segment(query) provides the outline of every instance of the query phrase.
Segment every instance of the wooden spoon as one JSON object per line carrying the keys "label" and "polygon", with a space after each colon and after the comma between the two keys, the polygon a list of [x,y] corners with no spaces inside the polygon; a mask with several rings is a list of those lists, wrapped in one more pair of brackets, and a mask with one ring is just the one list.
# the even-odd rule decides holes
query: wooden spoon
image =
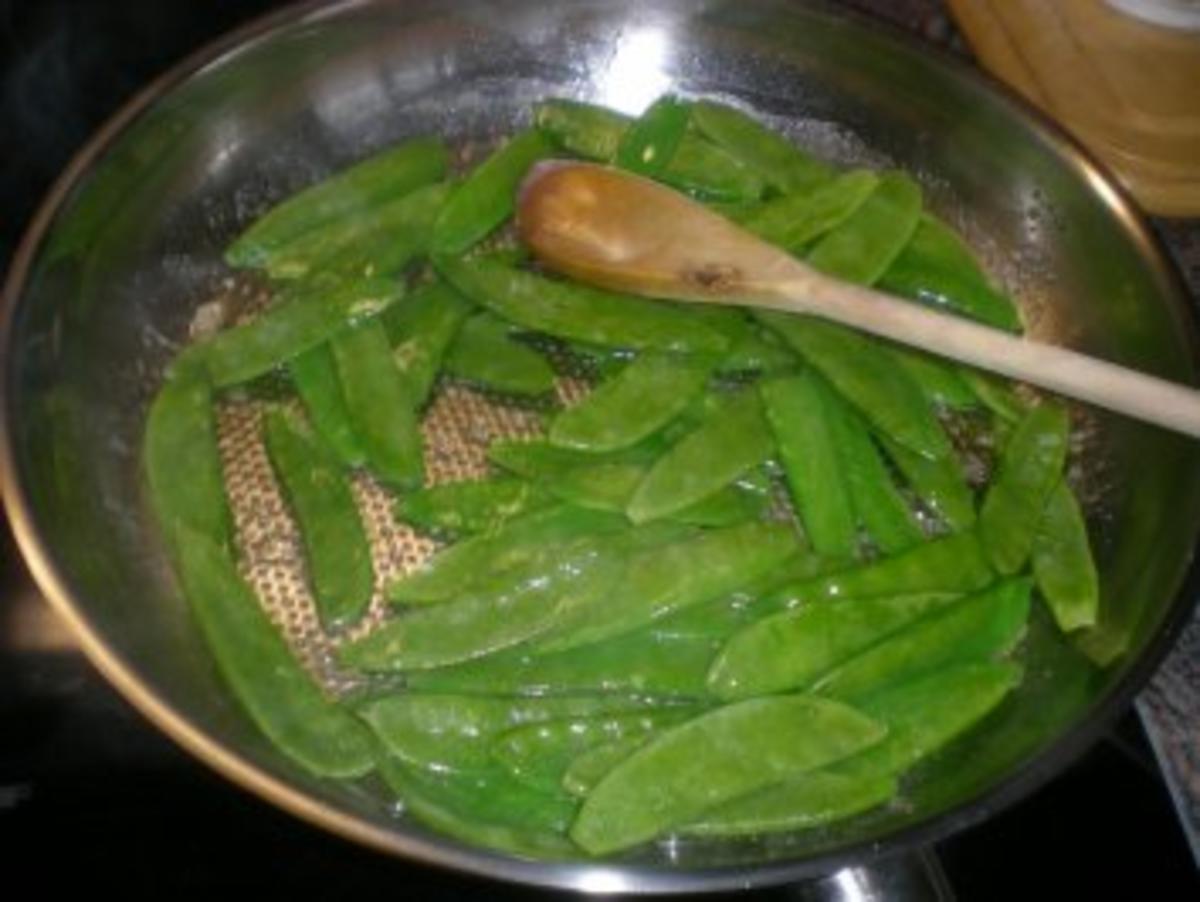
{"label": "wooden spoon", "polygon": [[551,268],[598,286],[659,298],[760,307],[818,316],[1010,377],[1200,438],[1200,392],[1062,348],[1021,338],[824,275],[673,190],[646,179],[601,165],[553,161],[538,165],[525,180],[518,203],[517,222],[522,238],[541,261]]}

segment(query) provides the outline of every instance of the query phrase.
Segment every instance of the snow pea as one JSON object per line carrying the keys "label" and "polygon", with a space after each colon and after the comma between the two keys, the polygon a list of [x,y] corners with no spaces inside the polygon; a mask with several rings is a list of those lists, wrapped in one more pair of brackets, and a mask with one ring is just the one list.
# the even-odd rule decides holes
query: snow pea
{"label": "snow pea", "polygon": [[526,480],[512,477],[498,477],[489,479],[454,482],[428,487],[405,495],[397,500],[396,509],[399,518],[429,532],[447,532],[453,534],[471,534],[493,532],[510,519],[553,504],[552,496]]}
{"label": "snow pea", "polygon": [[651,104],[622,134],[614,159],[615,164],[619,167],[650,178],[660,177],[675,155],[687,131],[691,113],[690,106],[671,96],[663,96]]}
{"label": "snow pea", "polygon": [[211,537],[181,525],[173,535],[181,580],[193,612],[215,660],[220,673],[250,717],[279,750],[318,777],[355,777],[372,770],[374,749],[370,736],[349,712],[326,699],[262,609],[252,589],[242,580],[228,550],[218,545]]}
{"label": "snow pea", "polygon": [[1030,582],[1026,579],[1007,579],[986,590],[941,607],[902,628],[826,673],[810,689],[816,693],[851,702],[884,686],[951,664],[1006,655],[1024,635],[1030,604]]}
{"label": "snow pea", "polygon": [[444,549],[388,587],[387,593],[390,601],[408,604],[432,603],[444,601],[472,588],[481,575],[499,572],[529,559],[545,544],[592,534],[614,533],[628,529],[628,522],[624,517],[562,504],[558,504],[509,520],[495,533],[486,533],[466,539]]}
{"label": "snow pea", "polygon": [[729,350],[720,360],[717,366],[718,373],[727,374],[756,373],[762,375],[771,375],[791,372],[798,368],[799,361],[795,354],[771,333],[764,330],[752,330],[734,340]]}
{"label": "snow pea", "polygon": [[585,539],[565,545],[546,545],[528,559],[498,574],[483,576],[482,582],[453,600],[412,610],[390,620],[366,636],[339,648],[338,658],[345,666],[368,671],[403,671],[432,669],[478,658],[527,642],[557,625],[559,610],[601,603],[618,579],[623,561],[621,554]]}
{"label": "snow pea", "polygon": [[728,594],[770,572],[798,551],[796,536],[790,527],[782,524],[750,523],[737,526],[703,531],[699,534],[636,552],[623,562],[621,575],[609,594],[577,599],[575,605],[563,605],[557,612],[554,626],[534,644],[535,651],[560,651],[632,632],[670,614]]}
{"label": "snow pea", "polygon": [[506,393],[522,395],[542,395],[554,390],[555,374],[545,357],[529,346],[514,340],[511,326],[493,314],[485,312],[469,317],[458,331],[445,356],[443,363],[445,370],[456,377]]}
{"label": "snow pea", "polygon": [[[667,166],[657,175],[661,180],[676,187],[708,198],[733,201],[758,199],[765,187],[761,178],[722,148],[711,143],[698,134],[686,132]],[[564,149],[584,157],[604,162],[612,162],[618,152],[623,137],[630,125],[630,119],[609,109],[575,101],[554,99],[536,104],[534,111],[535,124]]]}
{"label": "snow pea", "polygon": [[846,558],[854,557],[858,549],[858,535],[849,487],[845,478],[841,460],[841,449],[837,446],[833,419],[837,414],[829,397],[830,391],[821,378],[808,369],[795,376],[769,380],[760,384],[760,392],[786,475],[792,498],[813,548],[818,554]]}
{"label": "snow pea", "polygon": [[879,184],[879,178],[874,172],[859,169],[840,174],[811,191],[798,194],[788,194],[769,200],[742,214],[739,221],[742,226],[759,237],[793,253],[799,254],[815,240],[840,226],[856,212],[875,191]]}
{"label": "snow pea", "polygon": [[875,189],[851,215],[821,238],[807,255],[807,262],[816,269],[850,282],[871,285],[879,280],[910,241],[920,220],[922,201],[921,190],[915,181],[901,171],[883,172]]}
{"label": "snow pea", "polygon": [[574,805],[569,799],[533,790],[509,777],[497,768],[472,773],[433,774],[412,768],[386,756],[379,762],[379,770],[384,780],[401,802],[405,814],[438,832],[474,845],[540,860],[573,858],[579,853],[563,835],[574,813]]}
{"label": "snow pea", "polygon": [[952,531],[960,531],[971,528],[976,521],[975,498],[966,481],[966,474],[962,464],[955,453],[936,459],[924,458],[884,434],[880,439],[889,456],[908,482],[913,491],[931,511],[939,516]]}
{"label": "snow pea", "polygon": [[645,475],[649,459],[643,448],[638,446],[606,454],[596,454],[557,447],[542,440],[515,440],[495,442],[489,447],[488,456],[491,461],[509,471],[533,481],[550,493],[572,504],[588,508],[618,513],[624,511],[633,493]]}
{"label": "snow pea", "polygon": [[1037,524],[1041,518],[1049,495],[1060,480],[1066,455],[1069,424],[1065,408],[1056,403],[1044,403],[1029,411],[1016,426],[1003,451],[995,477],[984,498],[979,519],[979,533],[989,559],[997,571],[1003,574],[1015,573],[1023,567],[1032,549]]}
{"label": "snow pea", "polygon": [[898,787],[895,777],[888,775],[849,776],[838,772],[834,767],[819,769],[718,806],[682,828],[680,832],[690,836],[715,837],[747,836],[809,829],[845,819],[883,804],[895,796]]}
{"label": "snow pea", "polygon": [[899,774],[945,745],[980,720],[1000,703],[1022,680],[1022,666],[1008,661],[967,660],[963,663],[950,664],[895,684],[886,686],[855,699],[855,707],[888,726],[888,735],[881,743],[832,767],[835,772],[856,777]]}
{"label": "snow pea", "polygon": [[541,723],[518,726],[501,734],[492,742],[491,755],[516,781],[545,792],[560,792],[563,777],[573,758],[596,746],[624,739],[644,738],[659,729],[677,724],[696,715],[701,710],[693,705],[673,708],[557,719]]}
{"label": "snow pea", "polygon": [[421,186],[443,178],[447,167],[448,151],[440,140],[433,138],[417,138],[380,152],[335,175],[292,195],[263,214],[232,243],[225,253],[225,260],[233,267],[262,266],[305,232],[332,221],[356,216],[364,210],[386,199],[406,194]]}
{"label": "snow pea", "polygon": [[781,780],[839,760],[879,741],[886,731],[882,725],[847,706],[809,696],[797,695],[754,699],[718,708],[659,734],[610,771],[587,796],[571,828],[570,837],[590,854],[603,854],[636,845],[674,827],[691,822],[707,810]]}
{"label": "snow pea", "polygon": [[198,361],[205,366],[215,387],[222,388],[251,380],[268,372],[310,349],[322,344],[347,327],[378,314],[402,294],[402,287],[389,279],[362,279],[343,282],[301,283],[280,293],[273,304],[253,321],[220,332],[209,340],[192,346],[179,357],[177,361]]}
{"label": "snow pea", "polygon": [[856,407],[877,430],[924,457],[932,459],[944,458],[952,453],[948,439],[916,383],[903,371],[899,369],[882,344],[847,328],[813,318],[758,310],[755,314],[778,334],[831,383],[838,393]]}
{"label": "snow pea", "polygon": [[411,394],[393,359],[386,332],[380,320],[376,317],[335,335],[331,346],[348,413],[364,450],[370,469],[376,476],[398,488],[416,488],[422,484],[424,473],[422,439]]}
{"label": "snow pea", "polygon": [[910,240],[879,280],[879,287],[885,291],[916,300],[935,308],[951,311],[1007,331],[1020,332],[1022,327],[1019,311],[1011,299],[993,287],[960,237],[951,228],[929,215],[922,217]]}
{"label": "snow pea", "polygon": [[433,224],[450,191],[450,185],[439,183],[420,188],[410,193],[355,212],[352,216],[330,221],[302,234],[272,255],[264,266],[271,279],[283,280],[330,274],[343,278],[394,276],[416,257],[427,251]]}
{"label": "snow pea", "polygon": [[717,648],[717,640],[704,636],[661,636],[652,629],[644,629],[582,647],[554,653],[536,653],[521,647],[450,667],[406,674],[406,686],[421,691],[491,694],[504,693],[545,695],[550,694],[602,692],[626,692],[668,697],[698,698],[705,695],[705,677]]}
{"label": "snow pea", "polygon": [[727,349],[729,341],[721,332],[680,306],[637,298],[561,280],[551,279],[488,259],[459,260],[443,257],[435,259],[440,272],[464,295],[518,326],[562,338],[596,345],[642,350],[656,350],[692,353],[720,353]]}
{"label": "snow pea", "polygon": [[162,385],[148,412],[143,443],[143,462],[152,503],[159,525],[172,549],[178,544],[175,534],[180,528],[201,534],[220,547],[231,547],[233,523],[226,497],[212,401],[212,390],[204,370],[196,367],[177,367]]}
{"label": "snow pea", "polygon": [[917,594],[854,600],[844,599],[818,601],[760,619],[734,634],[713,662],[707,678],[709,690],[719,698],[730,700],[806,687],[830,670],[922,616],[945,606],[959,597],[951,593],[921,593]]}
{"label": "snow pea", "polygon": [[408,385],[414,403],[419,409],[426,403],[442,365],[445,354],[471,310],[471,305],[443,281],[435,281],[419,288],[385,310],[381,317],[393,349],[393,359]]}
{"label": "snow pea", "polygon": [[853,409],[835,393],[829,392],[827,396],[832,435],[841,455],[841,467],[856,519],[865,529],[878,548],[887,555],[897,553],[922,542],[925,537],[904,496],[900,493],[865,424]]}
{"label": "snow pea", "polygon": [[773,786],[710,811],[696,823],[681,831],[691,835],[724,836],[806,829],[845,818],[888,801],[896,792],[896,776],[961,734],[995,708],[1021,679],[1020,666],[1007,662],[981,662],[950,666],[869,695],[856,703],[861,711],[888,726],[888,734],[881,742],[845,760]]}
{"label": "snow pea", "polygon": [[683,437],[656,461],[637,487],[626,509],[627,516],[636,523],[671,515],[710,495],[742,474],[764,462],[775,451],[775,441],[756,392],[745,389],[729,396],[694,430]]}
{"label": "snow pea", "polygon": [[535,163],[553,155],[554,146],[538,129],[528,129],[515,135],[477,167],[453,193],[438,217],[433,229],[431,245],[434,253],[461,254],[483,239],[513,214],[517,190],[522,179]]}
{"label": "snow pea", "polygon": [[735,482],[720,489],[716,492],[671,515],[667,519],[673,522],[695,526],[712,527],[730,526],[752,520],[762,519],[770,509],[771,499],[767,493],[748,489]]}
{"label": "snow pea", "polygon": [[831,178],[834,172],[832,167],[810,155],[794,144],[745,113],[730,106],[709,101],[698,101],[692,107],[692,118],[700,132],[760,176],[769,184],[786,193],[801,193],[813,190]]}
{"label": "snow pea", "polygon": [[1037,586],[1052,612],[1060,628],[1065,632],[1095,624],[1099,605],[1099,590],[1096,566],[1091,554],[1086,524],[1078,503],[1069,485],[1063,479],[1050,493],[1038,524],[1032,550],[1033,572]]}
{"label": "snow pea", "polygon": [[549,441],[556,446],[595,452],[611,451],[631,446],[656,431],[683,411],[703,389],[714,367],[715,359],[696,355],[683,356],[645,351],[615,376],[604,381],[579,403],[559,414],[551,424],[548,434]]}
{"label": "snow pea", "polygon": [[331,451],[281,408],[267,413],[264,422],[265,444],[271,464],[288,500],[304,543],[309,577],[320,618],[327,628],[342,628],[359,620],[370,602],[374,581],[370,548],[349,484],[343,480],[340,466]]}
{"label": "snow pea", "polygon": [[654,733],[641,736],[627,736],[619,740],[597,746],[581,753],[569,763],[563,775],[561,784],[564,790],[574,797],[581,798],[586,797],[605,776],[619,764],[631,756],[633,752],[645,745]]}
{"label": "snow pea", "polygon": [[980,402],[975,393],[963,379],[960,368],[931,355],[893,344],[888,350],[904,371],[918,384],[929,403],[933,406],[958,410],[977,407]]}
{"label": "snow pea", "polygon": [[295,388],[316,431],[345,466],[354,467],[364,465],[366,457],[347,408],[331,346],[323,343],[291,359],[287,365],[289,375]]}
{"label": "snow pea", "polygon": [[491,763],[490,746],[493,738],[508,729],[524,724],[544,722],[559,718],[634,711],[654,707],[653,701],[619,696],[562,696],[539,698],[523,698],[410,692],[406,691],[366,701],[358,707],[357,713],[369,726],[388,752],[408,766],[438,772],[487,770]]}
{"label": "snow pea", "polygon": [[1002,378],[968,367],[962,366],[957,369],[961,377],[982,404],[990,410],[1004,423],[1015,423],[1021,419],[1026,412],[1027,406],[1015,391],[1011,382]]}
{"label": "snow pea", "polygon": [[821,599],[861,599],[884,596],[933,592],[974,592],[991,584],[995,577],[976,534],[971,530],[921,544],[898,554],[881,558],[868,564],[796,581],[777,590],[762,600],[766,609],[782,609]]}

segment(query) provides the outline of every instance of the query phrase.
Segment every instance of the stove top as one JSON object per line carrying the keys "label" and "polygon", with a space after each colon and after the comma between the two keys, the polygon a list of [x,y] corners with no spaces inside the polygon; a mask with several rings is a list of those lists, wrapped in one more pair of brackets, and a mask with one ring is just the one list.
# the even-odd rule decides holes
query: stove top
{"label": "stove top", "polygon": [[[385,857],[320,832],[227,783],[165,739],[111,689],[87,662],[33,585],[6,531],[0,540],[0,879],[13,886],[114,888],[126,892],[201,891],[236,887],[311,895],[389,889],[427,901],[475,896],[496,900],[566,899],[568,895],[497,885]],[[25,223],[55,175],[94,129],[142,84],[196,47],[252,16],[281,4],[274,0],[110,0],[94,2],[0,0],[0,112],[6,125],[0,180],[0,269],[5,266]],[[1132,712],[1081,760],[1025,802],[938,846],[936,852],[953,893],[966,901],[1054,896],[1100,899],[1200,897],[1200,876],[1139,718]],[[848,5],[882,15],[930,39],[965,52],[935,0],[849,0]],[[760,891],[761,899],[807,898],[803,888]],[[846,889],[840,899],[877,898]]]}

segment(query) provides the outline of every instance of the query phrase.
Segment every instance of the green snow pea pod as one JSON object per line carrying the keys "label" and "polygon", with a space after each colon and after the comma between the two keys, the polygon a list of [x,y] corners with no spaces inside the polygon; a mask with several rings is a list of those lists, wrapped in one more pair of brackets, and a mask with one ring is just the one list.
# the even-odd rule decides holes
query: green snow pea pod
{"label": "green snow pea pod", "polygon": [[885,172],[880,175],[877,187],[857,209],[839,225],[822,237],[807,255],[807,262],[816,269],[850,282],[871,285],[879,280],[910,241],[920,220],[922,201],[921,190],[915,181],[902,172]]}
{"label": "green snow pea pod", "polygon": [[198,368],[179,367],[168,376],[154,400],[147,415],[143,448],[144,469],[155,513],[169,545],[177,546],[176,531],[183,529],[203,535],[220,547],[230,547],[234,524],[226,499],[221,459],[218,447],[211,386],[204,372]]}
{"label": "green snow pea pod", "polygon": [[1021,332],[1022,326],[1019,311],[1011,299],[993,287],[968,248],[952,229],[931,216],[922,217],[910,240],[879,280],[879,287],[885,291],[919,301],[935,308],[954,312],[1010,332]]}
{"label": "green snow pea pod", "polygon": [[292,382],[316,431],[346,466],[355,467],[364,465],[366,457],[347,408],[331,346],[323,343],[291,359],[287,365]]}
{"label": "green snow pea pod", "polygon": [[736,525],[747,521],[762,519],[770,508],[772,499],[765,493],[748,489],[733,483],[673,514],[668,519],[672,522],[707,527],[719,527]]}
{"label": "green snow pea pod", "polygon": [[527,345],[514,340],[511,326],[493,314],[485,312],[470,317],[462,324],[445,356],[443,365],[446,371],[460,379],[484,385],[501,392],[524,395],[539,395],[554,391],[555,373],[543,355]]}
{"label": "green snow pea pod", "polygon": [[553,504],[553,497],[527,480],[510,477],[498,477],[489,479],[445,483],[406,494],[397,501],[396,510],[399,518],[429,532],[446,532],[454,534],[471,534],[495,531],[510,519]]}
{"label": "green snow pea pod", "polygon": [[969,660],[963,663],[951,664],[893,685],[885,686],[853,700],[858,709],[888,726],[888,735],[880,744],[832,767],[839,773],[860,777],[899,774],[964,732],[996,707],[1022,681],[1022,666],[1008,661]]}
{"label": "green snow pea pod", "polygon": [[252,720],[283,753],[314,774],[327,777],[355,777],[372,770],[374,751],[370,736],[349,712],[326,699],[261,608],[257,597],[241,578],[228,551],[214,542],[211,537],[180,526],[173,535],[180,577],[193,612],[215,660],[220,673]]}
{"label": "green snow pea pod", "polygon": [[416,569],[390,585],[386,591],[390,600],[397,603],[414,604],[441,602],[454,597],[473,587],[481,575],[499,572],[534,557],[544,545],[587,535],[610,534],[628,529],[628,521],[622,516],[562,504],[558,504],[509,520],[497,531],[474,536],[443,549]]}
{"label": "green snow pea pod", "polygon": [[1060,628],[1065,632],[1096,624],[1099,602],[1099,591],[1097,569],[1090,550],[1087,527],[1078,503],[1070,487],[1064,479],[1051,491],[1038,524],[1032,550],[1033,572],[1037,586],[1052,612]]}
{"label": "green snow pea pod", "polygon": [[976,534],[971,530],[934,540],[860,566],[800,580],[777,590],[762,600],[766,609],[782,609],[821,599],[861,599],[884,596],[940,592],[958,593],[979,591],[991,584],[995,577]]}
{"label": "green snow pea pod", "polygon": [[627,516],[636,523],[671,515],[710,495],[742,474],[764,462],[775,451],[775,441],[756,392],[744,390],[731,395],[696,428],[681,439],[656,461],[637,487],[626,509]]}
{"label": "green snow pea pod", "polygon": [[1011,382],[1002,378],[969,367],[961,366],[958,370],[961,377],[981,403],[1006,423],[1015,423],[1023,417],[1027,409],[1027,405],[1015,391]]}
{"label": "green snow pea pod", "polygon": [[619,373],[603,382],[579,403],[559,414],[551,424],[547,437],[553,445],[592,452],[613,451],[633,445],[656,431],[683,411],[704,388],[716,362],[710,357],[647,352],[640,355]]}
{"label": "green snow pea pod", "polygon": [[385,310],[381,317],[393,349],[393,359],[408,385],[414,403],[419,409],[428,400],[446,353],[471,310],[471,305],[449,286],[439,280],[419,288]]}
{"label": "green snow pea pod", "polygon": [[277,252],[264,265],[271,279],[283,280],[330,274],[343,278],[394,276],[416,257],[427,251],[433,224],[450,191],[450,185],[439,183],[419,188],[413,192],[358,211],[352,216],[327,222],[299,236]]}
{"label": "green snow pea pod", "polygon": [[498,736],[493,743],[490,755],[517,781],[546,792],[560,792],[563,777],[573,758],[593,747],[627,738],[646,737],[657,730],[680,723],[696,715],[701,710],[693,705],[674,708],[560,719],[515,727]]}
{"label": "green snow pea pod", "polygon": [[281,366],[293,358],[325,342],[352,324],[366,320],[382,311],[402,294],[402,286],[390,280],[364,279],[347,282],[300,284],[282,293],[268,309],[251,322],[222,331],[207,341],[191,346],[178,359],[177,364],[192,361],[203,363],[215,387],[222,388],[251,380]]}
{"label": "green snow pea pod", "polygon": [[664,95],[651,104],[623,133],[617,148],[614,162],[619,167],[647,177],[659,177],[671,162],[686,133],[690,117],[690,107],[676,98]]}
{"label": "green snow pea pod", "polygon": [[889,351],[903,369],[919,386],[931,405],[957,410],[977,407],[980,402],[975,393],[962,377],[961,368],[928,354],[896,345],[889,347]]}
{"label": "green snow pea pod", "polygon": [[807,687],[827,672],[924,615],[947,605],[959,596],[947,593],[922,593],[869,599],[845,599],[818,601],[760,619],[734,634],[714,660],[707,679],[710,691],[719,698],[730,700]]}
{"label": "green snow pea pod", "polygon": [[975,498],[967,483],[965,469],[956,454],[934,459],[925,458],[882,434],[880,439],[889,456],[908,482],[913,491],[931,511],[939,516],[952,531],[960,531],[971,528],[976,521]]}
{"label": "green snow pea pod", "polygon": [[785,138],[745,113],[730,106],[709,101],[699,101],[692,107],[692,118],[700,132],[759,175],[769,184],[786,193],[808,192],[829,180],[835,174],[832,167],[808,154]]}
{"label": "green snow pea pod", "polygon": [[370,700],[359,706],[358,711],[388,752],[409,766],[441,772],[486,770],[491,765],[490,746],[493,738],[508,729],[524,724],[546,722],[552,719],[639,710],[655,706],[650,700],[615,696],[563,696],[539,698],[526,698],[406,692]]}
{"label": "green snow pea pod", "polygon": [[791,372],[798,368],[799,361],[795,354],[786,347],[771,333],[764,330],[752,330],[734,341],[728,352],[721,358],[717,366],[718,373],[727,374],[756,373],[763,375],[771,375]]}
{"label": "green snow pea pod", "polygon": [[576,604],[559,608],[552,630],[535,642],[534,650],[550,652],[581,646],[634,631],[672,613],[725,595],[767,574],[798,551],[797,538],[789,526],[779,524],[749,523],[738,526],[703,531],[696,535],[634,553],[622,565],[621,576],[609,594],[576,599]]}
{"label": "green snow pea pod", "polygon": [[411,394],[392,357],[392,351],[382,322],[377,317],[340,333],[333,338],[331,345],[348,413],[364,450],[370,470],[383,480],[400,488],[415,488],[421,485],[424,475],[422,439]]}
{"label": "green snow pea pod", "polygon": [[517,190],[522,179],[535,163],[554,154],[554,146],[538,129],[528,129],[517,134],[477,167],[453,193],[439,215],[434,227],[431,244],[434,253],[461,254],[484,238],[513,214]]}
{"label": "green snow pea pod", "polygon": [[513,854],[541,859],[573,858],[579,853],[563,834],[574,813],[574,805],[569,799],[533,790],[509,777],[497,768],[470,774],[433,774],[415,769],[386,756],[379,763],[379,770],[384,780],[402,803],[405,814],[437,831],[468,843]]}
{"label": "green snow pea pod", "polygon": [[465,295],[510,322],[527,329],[595,345],[642,350],[657,350],[690,353],[722,353],[730,344],[724,334],[684,308],[664,302],[651,301],[545,277],[486,259],[460,260],[442,257],[435,261],[442,274]]}
{"label": "green snow pea pod", "polygon": [[845,479],[832,421],[837,414],[832,408],[831,392],[818,375],[807,369],[796,376],[767,380],[760,385],[760,392],[785,472],[790,492],[809,540],[817,553],[832,557],[850,558],[856,555],[858,548],[857,528],[849,487]]}
{"label": "green snow pea pod", "polygon": [[979,534],[985,550],[994,568],[1002,574],[1013,574],[1024,566],[1032,549],[1037,526],[1051,493],[1060,480],[1066,456],[1069,424],[1065,408],[1056,403],[1045,403],[1030,410],[1017,425],[1007,443],[999,462],[996,475],[984,498],[979,519]]}
{"label": "green snow pea pod", "polygon": [[[761,196],[764,186],[762,179],[721,147],[711,143],[698,134],[685,132],[667,167],[658,174],[659,179],[680,189],[711,198],[731,201],[754,200]],[[613,162],[632,120],[604,107],[573,101],[555,99],[536,104],[534,112],[535,124],[564,149],[584,157],[605,162]]]}
{"label": "green snow pea pod", "polygon": [[366,159],[341,172],[287,198],[260,217],[234,241],[225,253],[225,260],[233,267],[262,266],[304,233],[328,222],[354,216],[386,199],[407,194],[420,186],[443,179],[447,167],[448,153],[443,143],[435,138],[418,138],[403,143]]}
{"label": "green snow pea pod", "polygon": [[419,691],[490,694],[503,693],[542,695],[599,692],[624,692],[669,697],[697,698],[705,696],[705,677],[717,647],[717,640],[703,636],[670,637],[657,635],[653,630],[641,630],[579,648],[544,654],[520,647],[453,666],[408,674],[405,685]]}
{"label": "green snow pea pod", "polygon": [[917,384],[898,366],[882,344],[847,328],[810,317],[757,310],[756,315],[779,335],[831,383],[838,393],[856,407],[876,429],[917,453],[931,459],[943,458],[952,453],[948,439]]}
{"label": "green snow pea pod", "polygon": [[705,811],[779,781],[839,760],[881,740],[886,728],[847,706],[809,696],[795,695],[755,699],[724,706],[661,733],[609,772],[587,796],[570,830],[570,837],[591,854],[603,854],[636,845],[675,827],[692,822]]}
{"label": "green snow pea pod", "polygon": [[896,792],[896,776],[970,728],[998,705],[1021,679],[1021,667],[1009,662],[981,662],[950,666],[871,694],[855,703],[862,712],[887,725],[888,733],[883,741],[850,758],[723,805],[683,831],[693,835],[741,835],[808,828],[840,820],[888,801]]}
{"label": "green snow pea pod", "polygon": [[898,553],[922,542],[925,536],[906,500],[897,487],[888,468],[862,420],[835,392],[827,395],[829,402],[830,424],[835,443],[841,454],[841,467],[856,519],[866,530],[877,547],[886,554]]}
{"label": "green snow pea pod", "polygon": [[883,686],[951,664],[1006,655],[1024,635],[1030,604],[1030,582],[1026,579],[1010,579],[998,583],[991,588],[939,608],[904,627],[828,672],[811,687],[811,691],[837,699],[854,700]]}
{"label": "green snow pea pod", "polygon": [[374,582],[370,548],[349,484],[342,477],[341,468],[332,453],[285,411],[277,409],[267,413],[264,423],[265,444],[274,471],[281,484],[297,522],[304,543],[310,581],[322,623],[328,628],[345,627],[359,620],[369,604]]}
{"label": "green snow pea pod", "polygon": [[859,169],[841,174],[811,191],[799,194],[789,194],[769,200],[744,213],[739,222],[744,228],[769,242],[798,255],[815,240],[837,228],[849,219],[875,191],[879,184],[879,176],[870,171]]}
{"label": "green snow pea pod", "polygon": [[645,745],[654,734],[638,736],[627,736],[621,739],[595,747],[581,753],[570,762],[562,777],[562,788],[571,795],[577,798],[586,797],[592,790],[611,770],[631,756],[633,752]]}
{"label": "green snow pea pod", "polygon": [[484,576],[482,583],[453,600],[412,610],[392,619],[364,637],[339,648],[338,657],[345,666],[368,671],[404,671],[432,669],[483,657],[529,641],[556,625],[558,612],[576,605],[589,606],[600,602],[618,579],[623,560],[620,554],[586,539],[563,546],[547,546],[527,560],[499,574]]}
{"label": "green snow pea pod", "polygon": [[643,448],[637,446],[608,454],[595,454],[557,447],[541,440],[496,441],[489,447],[488,456],[491,461],[509,471],[529,479],[559,498],[577,506],[617,513],[623,512],[635,490],[647,471],[647,456]]}
{"label": "green snow pea pod", "polygon": [[835,766],[805,773],[795,778],[723,804],[701,816],[699,820],[684,826],[680,832],[690,836],[715,837],[747,836],[810,829],[845,819],[883,804],[895,796],[898,787],[895,777],[888,775],[849,776],[838,771]]}

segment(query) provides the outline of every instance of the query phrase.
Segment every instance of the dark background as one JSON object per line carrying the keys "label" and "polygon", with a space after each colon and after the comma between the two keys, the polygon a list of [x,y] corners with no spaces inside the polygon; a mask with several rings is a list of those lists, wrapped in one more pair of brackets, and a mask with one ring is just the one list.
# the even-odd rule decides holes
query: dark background
{"label": "dark background", "polygon": [[[222,781],[149,727],[85,662],[35,592],[5,530],[0,555],[0,898],[77,886],[135,894],[236,889],[340,898],[357,891],[387,891],[429,900],[477,896],[500,900],[555,898],[547,894],[454,876],[364,851],[301,823]],[[58,172],[97,126],[145,82],[211,38],[281,3],[249,0],[0,0],[0,270],[5,268],[26,221]],[[1131,713],[1086,757],[1033,797],[937,849],[960,898],[978,900],[1059,896],[1084,899],[1200,898],[1200,880],[1137,718]],[[967,52],[936,0],[853,0],[850,4],[959,54]],[[763,899],[787,898],[782,890],[759,895]]]}

